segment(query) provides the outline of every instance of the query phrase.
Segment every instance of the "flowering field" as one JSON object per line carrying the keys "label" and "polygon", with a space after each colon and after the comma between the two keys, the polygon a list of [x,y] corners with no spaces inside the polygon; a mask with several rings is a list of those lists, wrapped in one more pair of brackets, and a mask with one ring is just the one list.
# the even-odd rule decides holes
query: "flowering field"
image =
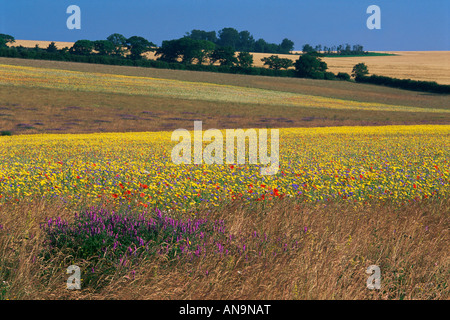
{"label": "flowering field", "polygon": [[215,206],[238,199],[253,201],[271,201],[278,198],[294,197],[307,202],[325,202],[335,200],[362,203],[371,200],[391,200],[399,204],[434,197],[447,197],[450,193],[450,126],[391,126],[387,127],[344,127],[304,129],[280,129],[280,169],[275,176],[261,176],[258,165],[174,165],[171,159],[171,151],[175,143],[170,140],[171,132],[145,133],[110,133],[75,135],[36,135],[0,137],[0,203],[34,197],[60,198],[69,203],[87,203],[91,205],[104,202],[142,207],[157,207],[163,211],[194,212],[200,206]]}

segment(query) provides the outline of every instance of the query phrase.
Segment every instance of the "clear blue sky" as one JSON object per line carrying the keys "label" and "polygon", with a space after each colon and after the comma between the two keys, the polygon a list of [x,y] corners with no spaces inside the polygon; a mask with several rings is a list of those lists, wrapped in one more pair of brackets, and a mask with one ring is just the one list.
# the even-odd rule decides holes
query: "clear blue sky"
{"label": "clear blue sky", "polygon": [[[10,34],[17,39],[67,41],[83,39],[95,40],[104,39],[112,33],[120,33],[128,37],[134,35],[142,36],[158,45],[164,40],[179,38],[192,29],[199,29],[209,31],[217,31],[225,27],[233,27],[240,31],[247,30],[257,39],[262,38],[269,42],[280,43],[283,38],[291,39],[299,51],[305,42],[313,45],[320,44],[329,46],[346,43],[363,45],[366,50],[450,50],[450,0],[200,0],[49,0],[0,0],[0,33]],[[81,30],[67,30],[66,21],[69,16],[66,12],[67,7],[72,4],[81,7]],[[378,5],[381,9],[381,30],[369,30],[366,26],[366,21],[369,16],[366,12],[368,5]]]}

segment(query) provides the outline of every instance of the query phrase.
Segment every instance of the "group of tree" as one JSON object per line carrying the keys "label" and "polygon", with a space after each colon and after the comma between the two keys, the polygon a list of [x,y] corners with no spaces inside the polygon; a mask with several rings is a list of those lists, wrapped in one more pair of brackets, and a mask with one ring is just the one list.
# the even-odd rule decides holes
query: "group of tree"
{"label": "group of tree", "polygon": [[269,57],[265,57],[261,59],[262,62],[271,69],[277,70],[290,68],[294,64],[292,60],[287,58],[280,58],[280,57],[276,55],[272,55]]}
{"label": "group of tree", "polygon": [[217,34],[216,31],[207,31],[195,29],[189,32],[184,36],[196,40],[202,40],[209,41],[215,44],[219,47],[231,47],[234,51],[268,53],[289,54],[294,48],[294,42],[286,38],[282,40],[281,44],[269,43],[261,38],[256,40],[250,32],[246,30],[242,31],[239,31],[234,28],[229,27],[221,29]]}
{"label": "group of tree", "polygon": [[346,44],[335,46],[327,46],[317,45],[313,47],[309,44],[305,44],[302,49],[303,53],[315,53],[330,56],[336,55],[340,56],[353,55],[365,55],[369,53],[364,50],[363,46],[358,44],[354,45]]}
{"label": "group of tree", "polygon": [[[120,34],[116,33],[107,37],[107,40],[98,40],[94,41],[88,40],[77,40],[69,50],[70,53],[81,55],[90,55],[94,53],[103,56],[111,56],[124,57],[127,55],[129,58],[134,60],[142,58],[142,54],[147,52],[156,50],[156,45],[144,38],[139,36],[132,36],[128,38]],[[46,49],[49,51],[54,51],[54,47]]]}

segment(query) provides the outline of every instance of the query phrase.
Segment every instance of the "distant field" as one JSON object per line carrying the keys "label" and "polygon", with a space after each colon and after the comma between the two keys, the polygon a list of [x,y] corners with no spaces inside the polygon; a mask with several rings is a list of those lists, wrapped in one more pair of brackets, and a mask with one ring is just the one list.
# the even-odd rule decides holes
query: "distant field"
{"label": "distant field", "polygon": [[46,61],[0,58],[0,128],[16,134],[47,133],[75,133],[173,130],[179,128],[191,128],[194,120],[202,120],[205,128],[247,128],[300,127],[357,125],[422,124],[450,124],[450,97],[443,95],[432,95],[348,82],[249,76],[200,72],[112,66]]}
{"label": "distant field", "polygon": [[[48,41],[30,40],[15,40],[15,42],[11,45],[13,46],[34,47],[37,45],[41,48],[47,48],[48,46],[52,41]],[[69,48],[73,46],[74,42],[70,42],[54,41],[58,49],[63,49],[61,48],[67,47]]]}
{"label": "distant field", "polygon": [[[378,56],[356,57],[330,57],[322,59],[327,63],[330,71],[335,73],[342,72],[351,73],[353,66],[358,63],[363,62],[368,65],[370,73],[379,75],[416,80],[431,81],[435,81],[441,84],[450,84],[450,51],[417,51],[401,52],[397,51],[395,52],[384,52],[396,54],[395,56]],[[52,41],[16,40],[15,46],[33,47],[37,44],[42,48],[46,48]],[[273,54],[254,53],[254,66],[263,66],[262,58]],[[58,48],[71,47],[73,42],[55,42]],[[290,58],[294,61],[298,59],[298,55],[285,55],[279,54],[278,56],[285,58]],[[147,53],[148,59],[154,59],[155,57],[153,53]]]}

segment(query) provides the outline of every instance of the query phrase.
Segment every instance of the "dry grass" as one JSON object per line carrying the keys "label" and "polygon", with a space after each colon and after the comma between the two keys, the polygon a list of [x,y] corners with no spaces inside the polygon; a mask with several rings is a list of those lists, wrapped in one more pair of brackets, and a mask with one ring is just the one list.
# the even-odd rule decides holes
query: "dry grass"
{"label": "dry grass", "polygon": [[212,128],[222,129],[229,128],[250,128],[301,127],[402,124],[450,124],[450,114],[420,112],[420,113],[356,110],[352,111],[314,108],[294,108],[287,106],[276,106],[260,104],[251,105],[245,104],[153,97],[133,95],[59,90],[53,89],[0,86],[0,129],[10,131],[14,134],[49,133],[73,133],[167,131],[182,128],[192,129],[194,120],[202,120],[205,129]]}
{"label": "dry grass", "polygon": [[[236,203],[212,213],[213,217],[225,219],[227,230],[232,234],[266,233],[275,238],[287,237],[300,243],[299,249],[271,256],[270,250],[262,252],[261,258],[255,258],[248,262],[241,256],[219,256],[211,253],[193,262],[181,261],[168,267],[167,261],[160,259],[148,260],[134,268],[135,275],[120,269],[115,274],[102,278],[104,287],[85,286],[79,291],[70,291],[65,288],[67,264],[70,257],[56,257],[48,264],[35,256],[43,249],[43,236],[38,224],[46,217],[57,216],[69,217],[74,213],[55,203],[36,201],[32,203],[7,204],[0,208],[0,224],[4,227],[0,232],[0,276],[4,282],[0,286],[0,297],[8,299],[236,299],[449,299],[449,272],[450,262],[448,254],[450,202],[447,198],[433,202],[413,203],[399,209],[390,204],[359,207],[339,204],[330,204],[326,207],[297,204],[289,200],[283,200],[271,207],[249,207]],[[367,290],[365,269],[372,263],[381,267],[381,290]]]}

